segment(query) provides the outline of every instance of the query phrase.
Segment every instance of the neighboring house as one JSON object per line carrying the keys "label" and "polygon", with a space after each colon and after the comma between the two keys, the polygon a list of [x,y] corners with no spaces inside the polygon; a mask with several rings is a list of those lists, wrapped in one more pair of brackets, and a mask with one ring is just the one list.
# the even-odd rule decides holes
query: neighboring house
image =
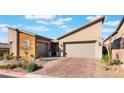
{"label": "neighboring house", "polygon": [[101,17],[85,25],[80,27],[69,33],[58,38],[59,42],[60,55],[62,56],[69,57],[75,57],[90,58],[101,59],[102,57],[102,48],[101,39],[102,25],[105,17]]}
{"label": "neighboring house", "polygon": [[11,52],[13,52],[15,56],[25,56],[25,51],[23,50],[29,51],[29,55],[34,55],[35,58],[37,58],[41,56],[45,57],[50,56],[56,56],[69,57],[73,57],[90,58],[101,59],[102,57],[102,47],[101,40],[102,24],[104,20],[105,17],[101,17],[85,25],[80,27],[69,33],[60,37],[55,40],[54,40],[41,36],[27,32],[22,31],[18,29],[8,27],[9,33],[9,38],[10,48]]}
{"label": "neighboring house", "polygon": [[3,56],[3,52],[4,53],[9,51],[9,44],[5,43],[0,43],[0,60]]}
{"label": "neighboring house", "polygon": [[7,43],[0,43],[0,51],[5,50],[9,50],[9,44]]}
{"label": "neighboring house", "polygon": [[112,33],[109,37],[104,40],[104,44],[107,48],[109,52],[112,56],[112,59],[115,59],[116,58],[116,54],[120,55],[119,56],[119,59],[124,62],[124,17],[123,17],[115,32]]}

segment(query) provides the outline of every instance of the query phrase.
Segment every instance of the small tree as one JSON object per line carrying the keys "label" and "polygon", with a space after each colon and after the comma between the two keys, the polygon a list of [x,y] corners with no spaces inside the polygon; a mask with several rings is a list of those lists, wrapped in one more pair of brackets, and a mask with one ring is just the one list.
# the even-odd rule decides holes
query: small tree
{"label": "small tree", "polygon": [[25,59],[24,57],[25,62],[28,62],[29,61],[28,54],[29,56],[30,46],[30,41],[29,40],[25,40],[23,44],[23,48],[25,55]]}

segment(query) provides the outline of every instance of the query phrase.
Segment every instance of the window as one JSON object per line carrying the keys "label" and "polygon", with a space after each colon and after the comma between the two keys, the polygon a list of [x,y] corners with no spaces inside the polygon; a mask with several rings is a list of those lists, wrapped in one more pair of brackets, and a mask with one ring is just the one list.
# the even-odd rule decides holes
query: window
{"label": "window", "polygon": [[114,40],[112,44],[112,49],[120,49],[120,44],[121,38],[117,38],[119,39]]}
{"label": "window", "polygon": [[30,41],[29,40],[25,40],[23,43],[23,46],[25,50],[29,50],[30,46]]}

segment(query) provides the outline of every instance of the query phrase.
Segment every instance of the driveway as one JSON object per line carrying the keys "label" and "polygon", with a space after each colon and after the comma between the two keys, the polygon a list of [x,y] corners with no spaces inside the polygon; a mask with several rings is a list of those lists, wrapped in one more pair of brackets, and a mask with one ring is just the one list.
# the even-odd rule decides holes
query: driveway
{"label": "driveway", "polygon": [[97,64],[100,61],[93,59],[77,58],[59,58],[58,60],[54,60],[50,62],[48,62],[44,64],[42,69],[39,70],[32,73],[33,74],[37,74],[50,76],[59,77],[78,77],[76,78],[85,77],[98,77]]}

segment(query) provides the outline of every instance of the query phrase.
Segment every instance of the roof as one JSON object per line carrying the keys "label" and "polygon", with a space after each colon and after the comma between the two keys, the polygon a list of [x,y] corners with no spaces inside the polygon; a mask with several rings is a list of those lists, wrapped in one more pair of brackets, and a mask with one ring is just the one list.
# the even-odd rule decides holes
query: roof
{"label": "roof", "polygon": [[124,15],[118,26],[116,30],[109,36],[103,41],[105,42],[106,41],[113,36],[118,33],[118,32],[122,25],[124,21]]}
{"label": "roof", "polygon": [[64,35],[57,38],[58,40],[63,38],[67,36],[77,32],[81,30],[82,29],[84,29],[100,21],[102,21],[102,24],[105,18],[105,16],[103,16],[87,24],[75,29],[72,31]]}
{"label": "roof", "polygon": [[9,48],[9,44],[7,43],[0,43],[0,48]]}
{"label": "roof", "polygon": [[10,29],[24,33],[34,36],[36,36],[40,38],[42,38],[48,40],[52,40],[52,39],[39,35],[31,32],[20,30],[22,29],[13,28],[15,27],[11,27],[5,26],[9,29]]}
{"label": "roof", "polygon": [[60,42],[56,39],[53,39],[52,41],[53,43],[57,43]]}

